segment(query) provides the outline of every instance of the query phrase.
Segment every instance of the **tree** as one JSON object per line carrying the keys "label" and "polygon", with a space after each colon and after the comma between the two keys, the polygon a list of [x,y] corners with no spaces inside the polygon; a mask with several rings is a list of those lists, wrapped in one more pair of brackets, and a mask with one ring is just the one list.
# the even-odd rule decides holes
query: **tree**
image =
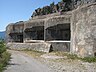
{"label": "tree", "polygon": [[54,6],[54,2],[53,1],[50,5],[50,6]]}

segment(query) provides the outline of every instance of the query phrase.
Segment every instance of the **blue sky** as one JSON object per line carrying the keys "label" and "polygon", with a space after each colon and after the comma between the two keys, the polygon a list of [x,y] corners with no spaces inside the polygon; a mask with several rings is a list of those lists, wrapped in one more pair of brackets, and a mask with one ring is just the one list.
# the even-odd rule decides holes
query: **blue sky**
{"label": "blue sky", "polygon": [[31,16],[33,11],[37,8],[42,7],[46,5],[50,5],[50,3],[54,2],[56,3],[62,0],[0,0],[0,31],[4,31],[6,27],[9,23],[14,23],[20,21],[24,21],[28,20]]}

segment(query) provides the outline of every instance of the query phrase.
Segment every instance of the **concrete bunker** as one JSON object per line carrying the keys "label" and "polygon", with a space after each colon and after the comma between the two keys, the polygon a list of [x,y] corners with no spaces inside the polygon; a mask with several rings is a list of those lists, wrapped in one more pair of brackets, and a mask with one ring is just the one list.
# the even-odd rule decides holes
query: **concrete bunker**
{"label": "concrete bunker", "polygon": [[[31,19],[25,22],[24,22],[24,26],[23,23],[23,22],[20,22],[16,24],[15,23],[8,25],[6,29],[7,33],[7,42],[12,42],[10,45],[9,43],[10,48],[14,48],[16,49],[21,47],[21,49],[24,48],[28,48],[34,50],[46,52],[47,52],[51,51],[49,49],[56,51],[65,51],[69,52],[73,54],[75,54],[81,57],[96,56],[96,2],[91,4],[90,4],[78,7],[78,8],[70,12],[62,13],[62,15],[58,14],[56,14],[50,15],[52,14],[42,16],[38,16],[34,17]],[[25,42],[23,43],[15,43],[13,44],[13,42]],[[23,30],[23,25],[24,27],[24,29]],[[15,38],[16,36],[17,38],[17,39]]]}

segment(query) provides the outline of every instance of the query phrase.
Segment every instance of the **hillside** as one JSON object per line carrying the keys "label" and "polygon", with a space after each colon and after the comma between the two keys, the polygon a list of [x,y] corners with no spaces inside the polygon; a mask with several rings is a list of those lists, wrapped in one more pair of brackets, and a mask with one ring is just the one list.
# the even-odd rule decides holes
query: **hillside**
{"label": "hillside", "polygon": [[3,32],[0,32],[0,38],[5,39],[5,31],[1,31]]}

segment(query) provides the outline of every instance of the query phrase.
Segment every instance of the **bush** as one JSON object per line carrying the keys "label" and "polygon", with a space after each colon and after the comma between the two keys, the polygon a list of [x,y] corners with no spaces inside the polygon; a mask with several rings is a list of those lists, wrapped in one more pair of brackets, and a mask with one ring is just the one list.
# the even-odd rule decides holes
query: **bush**
{"label": "bush", "polygon": [[0,55],[4,52],[6,51],[6,47],[2,41],[0,43]]}
{"label": "bush", "polygon": [[2,72],[4,68],[7,64],[10,58],[10,54],[6,51],[6,47],[3,42],[0,41],[0,72]]}
{"label": "bush", "polygon": [[2,66],[6,66],[10,58],[10,54],[9,53],[5,51],[5,52],[2,53],[2,61],[1,61],[4,65]]}
{"label": "bush", "polygon": [[2,55],[2,58],[0,58],[0,72],[1,72],[5,69],[4,68],[7,64],[10,58],[10,54],[8,52],[4,52]]}

